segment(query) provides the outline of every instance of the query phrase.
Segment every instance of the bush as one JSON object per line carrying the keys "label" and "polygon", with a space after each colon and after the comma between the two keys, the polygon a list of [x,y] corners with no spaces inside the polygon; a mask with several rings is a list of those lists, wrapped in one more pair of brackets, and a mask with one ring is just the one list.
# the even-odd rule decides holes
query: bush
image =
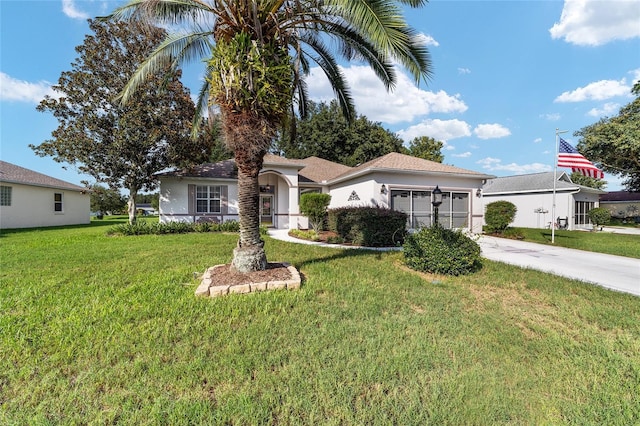
{"label": "bush", "polygon": [[485,218],[486,228],[489,233],[502,233],[515,218],[517,210],[516,206],[510,202],[502,200],[503,201],[498,201],[487,204],[485,212]]}
{"label": "bush", "polygon": [[458,276],[475,272],[481,268],[481,250],[478,244],[462,232],[445,229],[440,226],[435,226],[428,228],[423,228],[418,232],[407,237],[404,246],[405,263],[412,269],[424,272]]}
{"label": "bush", "polygon": [[406,232],[407,217],[405,213],[389,209],[377,207],[344,207],[329,210],[328,217],[329,229],[337,234],[345,242],[368,247],[384,247],[402,245]]}
{"label": "bush", "polygon": [[323,230],[324,226],[323,225],[327,212],[327,208],[332,197],[328,194],[320,193],[305,193],[300,198],[300,212],[309,218],[309,222],[313,230],[317,233]]}
{"label": "bush", "polygon": [[239,232],[239,222],[235,221],[229,221],[218,224],[209,222],[194,223],[186,222],[175,222],[157,223],[149,224],[143,221],[139,221],[132,225],[128,223],[115,226],[107,231],[107,235],[123,235],[127,236],[134,235],[144,235],[153,234],[157,235],[166,234],[178,234],[194,232]]}
{"label": "bush", "polygon": [[588,211],[587,214],[593,224],[597,227],[607,224],[611,218],[611,214],[606,208],[598,207],[599,208],[594,208]]}

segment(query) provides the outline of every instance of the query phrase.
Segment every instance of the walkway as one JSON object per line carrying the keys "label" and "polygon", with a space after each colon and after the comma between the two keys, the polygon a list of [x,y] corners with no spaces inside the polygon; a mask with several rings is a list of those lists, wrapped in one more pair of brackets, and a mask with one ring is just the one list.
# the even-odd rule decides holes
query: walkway
{"label": "walkway", "polygon": [[[554,246],[486,236],[481,236],[479,240],[483,257],[492,260],[545,272],[598,285],[610,289],[635,295],[640,297],[640,260],[631,258],[565,248]],[[355,248],[357,247],[318,243],[293,238],[288,235],[288,230],[270,229],[268,234],[275,239],[302,244],[307,244],[335,248]],[[398,250],[401,248],[385,248],[380,250]]]}

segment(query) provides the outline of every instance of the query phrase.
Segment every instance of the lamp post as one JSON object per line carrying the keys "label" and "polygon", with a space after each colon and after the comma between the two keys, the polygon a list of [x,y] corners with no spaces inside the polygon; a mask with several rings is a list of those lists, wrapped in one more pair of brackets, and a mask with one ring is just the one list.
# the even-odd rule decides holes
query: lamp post
{"label": "lamp post", "polygon": [[439,207],[442,203],[442,191],[440,190],[438,184],[435,189],[432,192],[432,204],[434,208],[434,224],[435,226],[439,226],[438,217],[438,209]]}

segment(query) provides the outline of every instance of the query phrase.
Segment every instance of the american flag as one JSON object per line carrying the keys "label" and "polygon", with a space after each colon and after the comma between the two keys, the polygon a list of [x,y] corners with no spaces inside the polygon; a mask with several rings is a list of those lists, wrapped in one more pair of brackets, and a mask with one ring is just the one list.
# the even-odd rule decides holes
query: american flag
{"label": "american flag", "polygon": [[586,176],[594,178],[603,179],[604,175],[603,171],[599,169],[582,155],[572,146],[560,137],[558,160],[558,166],[571,168],[573,172],[578,172]]}

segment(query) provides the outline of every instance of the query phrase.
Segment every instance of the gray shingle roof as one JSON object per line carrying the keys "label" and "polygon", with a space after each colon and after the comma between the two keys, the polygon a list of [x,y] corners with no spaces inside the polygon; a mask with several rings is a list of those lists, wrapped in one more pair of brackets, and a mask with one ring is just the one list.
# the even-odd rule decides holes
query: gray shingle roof
{"label": "gray shingle roof", "polygon": [[[512,193],[542,192],[549,192],[553,191],[554,172],[537,173],[494,178],[488,180],[483,187],[483,193],[486,195]],[[574,191],[579,189],[583,191],[590,192],[604,193],[605,192],[573,183],[565,172],[559,172],[557,176],[556,191]]]}
{"label": "gray shingle roof", "polygon": [[86,188],[37,172],[0,160],[0,182],[12,183],[53,188],[70,190],[83,192],[88,190]]}
{"label": "gray shingle roof", "polygon": [[609,201],[630,202],[636,202],[640,201],[640,192],[617,191],[613,191],[600,195],[600,201]]}
{"label": "gray shingle roof", "polygon": [[446,174],[459,175],[484,179],[492,178],[494,176],[449,165],[431,161],[399,153],[392,152],[356,167],[337,177],[343,179],[355,174],[386,170],[408,171],[438,174]]}

